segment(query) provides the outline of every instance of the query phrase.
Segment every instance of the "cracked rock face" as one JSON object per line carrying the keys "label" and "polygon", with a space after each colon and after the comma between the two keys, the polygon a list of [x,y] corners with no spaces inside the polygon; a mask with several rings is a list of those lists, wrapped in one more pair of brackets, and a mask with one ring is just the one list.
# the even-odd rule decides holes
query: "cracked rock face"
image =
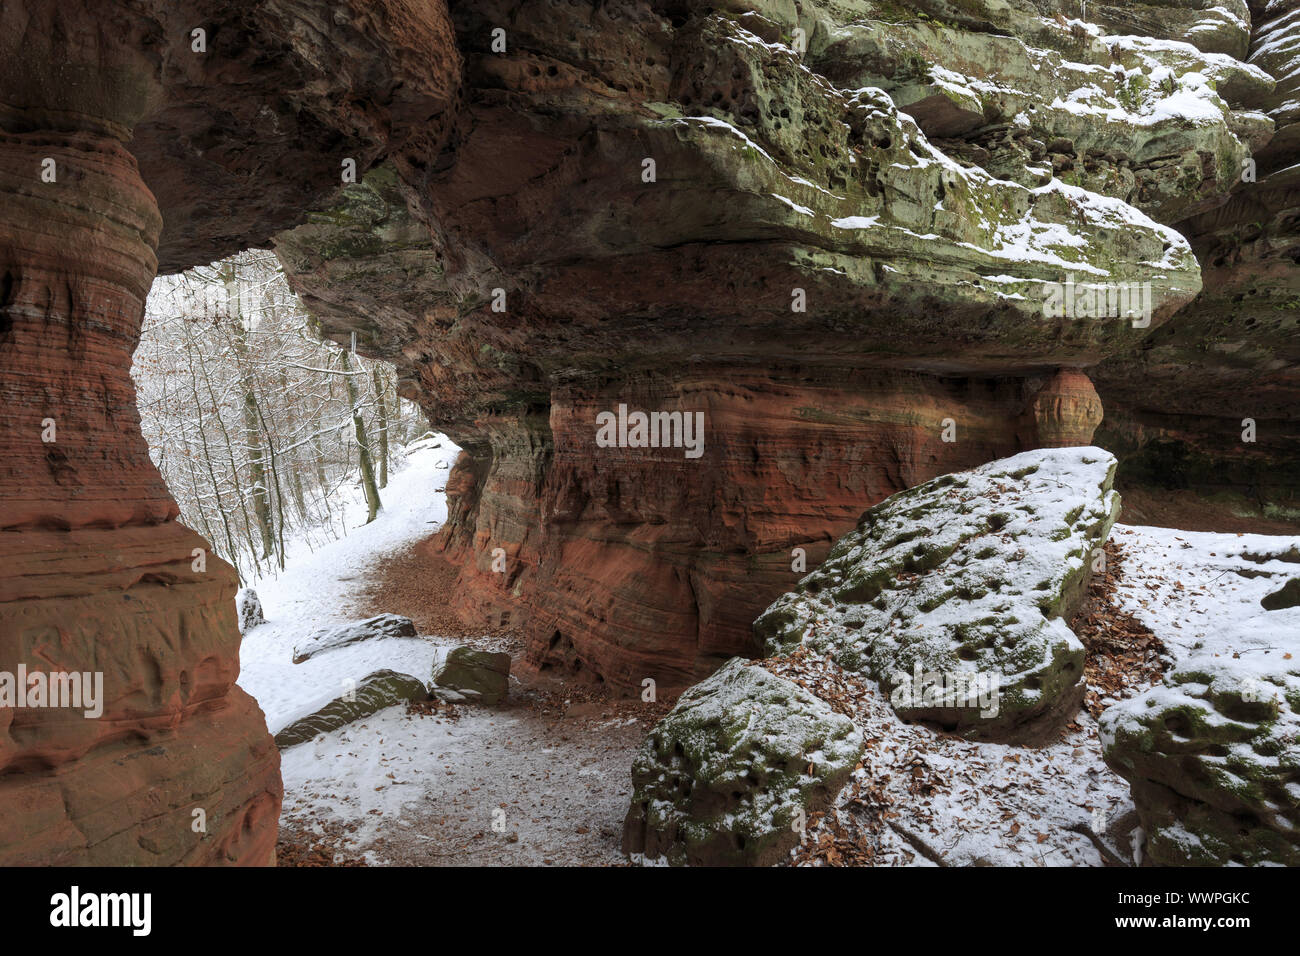
{"label": "cracked rock face", "polygon": [[800,821],[825,804],[845,783],[861,752],[861,736],[852,721],[806,690],[758,665],[736,658],[684,694],[670,712],[652,730],[632,766],[633,794],[624,829],[624,851],[648,862],[663,859],[672,864],[765,866],[780,861],[801,838]]}
{"label": "cracked rock face", "polygon": [[1083,646],[1066,624],[1085,592],[1093,554],[1105,540],[1118,513],[1119,497],[1112,489],[1116,460],[1096,447],[1030,452],[962,473],[944,476],[892,497],[864,513],[856,529],[838,541],[823,564],[756,620],[755,632],[770,653],[787,654],[801,646],[880,682],[900,717],[932,721],[968,736],[1002,740],[1049,737],[1078,710],[1083,691]]}
{"label": "cracked rock face", "polygon": [[1108,709],[1101,718],[1100,727],[1106,763],[1131,783],[1133,798],[1146,833],[1146,854],[1153,865],[1300,865],[1300,796],[1296,782],[1300,774],[1300,670],[1259,653],[1234,659],[1206,655],[1167,673],[1161,685]]}

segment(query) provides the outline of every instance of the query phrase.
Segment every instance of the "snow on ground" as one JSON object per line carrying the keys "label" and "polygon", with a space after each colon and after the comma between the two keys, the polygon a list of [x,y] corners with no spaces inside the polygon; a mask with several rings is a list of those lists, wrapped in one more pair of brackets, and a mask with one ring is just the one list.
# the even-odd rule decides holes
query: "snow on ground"
{"label": "snow on ground", "polygon": [[[618,864],[621,821],[629,803],[631,758],[649,723],[624,713],[629,707],[577,704],[548,713],[538,706],[539,695],[512,680],[511,698],[499,707],[460,706],[455,716],[411,714],[398,705],[280,753],[285,794],[282,824],[329,838],[343,856],[363,856],[370,864]],[[291,664],[292,647],[319,628],[355,619],[371,567],[382,558],[401,552],[436,532],[446,518],[445,481],[459,449],[442,435],[407,446],[408,461],[381,493],[384,509],[373,523],[364,526],[365,504],[358,488],[347,503],[349,535],[311,552],[301,540],[292,548],[283,574],[255,582],[268,622],[249,631],[242,642],[240,686],[258,699],[273,733],[339,695],[351,681],[384,667],[428,679],[435,654],[461,641],[437,635],[370,640],[324,652],[298,665]],[[403,607],[382,608],[401,615]]]}
{"label": "snow on ground", "polygon": [[450,642],[434,639],[379,639],[324,653],[297,666],[291,663],[292,648],[319,628],[354,619],[348,608],[363,584],[365,568],[379,558],[422,540],[438,529],[446,518],[445,481],[460,449],[442,435],[407,445],[407,461],[380,493],[384,507],[373,523],[364,526],[365,504],[358,487],[342,506],[349,511],[350,534],[308,553],[302,540],[290,545],[285,572],[251,583],[262,603],[268,622],[251,630],[242,641],[240,686],[260,702],[272,734],[342,693],[353,682],[382,667],[427,678],[437,649]]}
{"label": "snow on ground", "polygon": [[373,864],[428,865],[472,865],[617,864],[624,861],[620,851],[621,823],[629,805],[631,756],[646,731],[646,722],[632,717],[581,712],[546,720],[528,703],[517,699],[499,708],[460,707],[457,719],[407,714],[398,706],[282,752],[286,820],[320,834],[332,820],[347,823],[346,849]]}
{"label": "snow on ground", "polygon": [[[1105,766],[1094,720],[1083,711],[1059,742],[1037,749],[965,741],[902,722],[881,694],[871,694],[857,719],[868,745],[861,768],[837,798],[841,809],[809,832],[813,842],[834,828],[872,832],[876,865],[1098,865],[1134,861],[1133,831],[1136,821],[1127,783]],[[1121,610],[1131,613],[1165,643],[1167,668],[1200,654],[1257,656],[1266,671],[1269,655],[1300,654],[1300,607],[1266,611],[1259,601],[1300,573],[1300,537],[1186,532],[1173,529],[1116,525],[1111,538],[1124,548],[1123,575],[1114,599]],[[794,852],[795,860],[808,861],[807,842]]]}
{"label": "snow on ground", "polygon": [[1292,578],[1300,577],[1300,537],[1223,533],[1188,532],[1166,528],[1117,526],[1111,536],[1133,555],[1126,564],[1126,577],[1116,593],[1124,607],[1161,638],[1176,663],[1200,654],[1268,656],[1282,653],[1300,654],[1300,607],[1265,611],[1260,601]]}

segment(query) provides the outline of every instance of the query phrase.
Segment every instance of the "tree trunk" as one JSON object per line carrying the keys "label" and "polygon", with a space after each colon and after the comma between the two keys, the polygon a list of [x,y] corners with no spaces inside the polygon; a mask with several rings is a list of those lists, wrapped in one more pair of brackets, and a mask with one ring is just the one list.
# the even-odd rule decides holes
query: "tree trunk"
{"label": "tree trunk", "polygon": [[253,383],[242,315],[238,279],[233,265],[229,265],[223,270],[222,277],[232,324],[232,341],[236,353],[242,394],[242,415],[252,488],[253,508],[263,549],[263,558],[270,562],[276,551],[274,531],[271,514],[271,502],[267,481],[264,454],[259,428],[259,411]]}
{"label": "tree trunk", "polygon": [[388,431],[389,427],[385,396],[385,383],[379,367],[377,364],[373,370],[373,381],[378,403],[377,410],[379,433],[379,478],[378,485],[381,489],[386,488],[388,477],[388,466],[389,450]]}
{"label": "tree trunk", "polygon": [[[363,419],[361,414],[358,389],[353,374],[346,374],[345,379],[352,415],[358,451],[362,482],[368,508],[367,524],[373,521],[382,507],[376,485],[374,465]],[[342,351],[342,362],[345,373],[350,373],[351,369],[347,350]]]}

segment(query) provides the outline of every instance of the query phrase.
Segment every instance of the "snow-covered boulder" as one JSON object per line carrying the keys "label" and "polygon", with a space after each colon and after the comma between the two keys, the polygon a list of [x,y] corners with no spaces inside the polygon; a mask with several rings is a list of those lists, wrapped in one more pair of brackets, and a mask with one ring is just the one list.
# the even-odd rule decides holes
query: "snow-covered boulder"
{"label": "snow-covered boulder", "polygon": [[460,645],[433,662],[432,680],[436,687],[455,691],[467,699],[494,706],[505,698],[508,692],[509,674],[511,659],[509,653],[495,653],[478,650]]}
{"label": "snow-covered boulder", "polygon": [[361,680],[356,687],[345,690],[338,696],[310,714],[292,722],[275,734],[275,743],[282,749],[304,742],[393,705],[428,698],[428,687],[418,678],[388,670],[381,670],[370,674]]}
{"label": "snow-covered boulder", "polygon": [[1131,784],[1133,800],[1146,833],[1146,859],[1157,865],[1300,864],[1300,661],[1286,662],[1282,654],[1245,653],[1237,657],[1205,653],[1168,672],[1162,684],[1104,711],[1099,726],[1106,762]]}
{"label": "snow-covered boulder", "polygon": [[649,735],[632,765],[633,795],[624,827],[623,850],[646,860],[665,858],[671,864],[712,865],[769,865],[781,860],[800,839],[800,822],[825,803],[843,786],[861,754],[861,737],[852,721],[797,685],[741,658],[734,658],[712,676],[688,690]]}
{"label": "snow-covered boulder", "polygon": [[1085,593],[1095,550],[1103,544],[1119,511],[1119,497],[1112,487],[1116,459],[1095,446],[1034,450],[963,472],[943,476],[888,498],[865,513],[856,528],[837,542],[824,563],[759,617],[754,632],[772,654],[787,654],[801,644],[881,683],[900,717],[933,721],[971,737],[1024,740],[1046,737],[1077,711],[1083,692],[1084,649],[1066,623]]}
{"label": "snow-covered boulder", "polygon": [[262,606],[256,591],[250,588],[242,588],[237,593],[235,598],[239,629],[241,634],[246,634],[253,628],[266,622]]}
{"label": "snow-covered boulder", "polygon": [[416,637],[417,631],[411,619],[398,615],[386,613],[361,621],[324,628],[317,631],[301,644],[294,646],[292,658],[294,664],[299,664],[320,653],[369,639],[391,637]]}

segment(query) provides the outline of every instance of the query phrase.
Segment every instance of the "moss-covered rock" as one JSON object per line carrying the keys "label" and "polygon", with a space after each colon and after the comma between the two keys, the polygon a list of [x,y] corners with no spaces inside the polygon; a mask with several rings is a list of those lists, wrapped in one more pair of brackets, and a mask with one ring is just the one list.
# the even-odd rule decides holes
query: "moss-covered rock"
{"label": "moss-covered rock", "polygon": [[461,646],[453,649],[433,664],[432,680],[436,686],[453,690],[471,699],[490,705],[495,705],[505,698],[508,692],[511,657],[508,653],[494,653]]}
{"label": "moss-covered rock", "polygon": [[349,689],[310,714],[292,722],[275,735],[275,743],[282,749],[304,742],[393,705],[428,698],[428,687],[418,678],[388,670],[380,670],[366,676],[355,689]]}
{"label": "moss-covered rock", "polygon": [[843,86],[879,86],[933,138],[945,140],[945,149],[1028,186],[1054,174],[1067,182],[1129,202],[1163,221],[1174,221],[1200,208],[1213,207],[1234,184],[1252,145],[1267,143],[1274,124],[1265,114],[1233,108],[1262,103],[1274,88],[1273,78],[1263,70],[1220,54],[1202,52],[1192,45],[1139,36],[1104,36],[1101,31],[1041,20],[1017,23],[1013,35],[972,31],[931,19],[894,22],[869,21],[827,28],[828,43],[812,55],[813,63]]}
{"label": "moss-covered rock", "polygon": [[1096,447],[1031,451],[966,472],[944,476],[893,496],[865,513],[854,531],[839,540],[823,564],[756,620],[755,634],[772,653],[787,653],[802,644],[880,682],[901,717],[934,721],[969,736],[1016,740],[1048,735],[1076,711],[1083,689],[1083,648],[1066,623],[1086,589],[1093,552],[1106,540],[1120,505],[1112,486],[1115,459]]}
{"label": "moss-covered rock", "polygon": [[1300,864],[1300,666],[1274,655],[1255,653],[1236,658],[1207,656],[1189,661],[1166,675],[1163,684],[1110,708],[1101,716],[1100,729],[1106,762],[1131,784],[1133,797],[1146,834],[1147,861],[1159,865]]}
{"label": "moss-covered rock", "polygon": [[735,657],[712,676],[689,690],[653,729],[636,758],[632,770],[634,792],[624,828],[624,852],[680,865],[769,865],[781,860],[800,839],[799,821],[826,802],[845,784],[861,753],[861,737],[852,721],[792,682]]}

